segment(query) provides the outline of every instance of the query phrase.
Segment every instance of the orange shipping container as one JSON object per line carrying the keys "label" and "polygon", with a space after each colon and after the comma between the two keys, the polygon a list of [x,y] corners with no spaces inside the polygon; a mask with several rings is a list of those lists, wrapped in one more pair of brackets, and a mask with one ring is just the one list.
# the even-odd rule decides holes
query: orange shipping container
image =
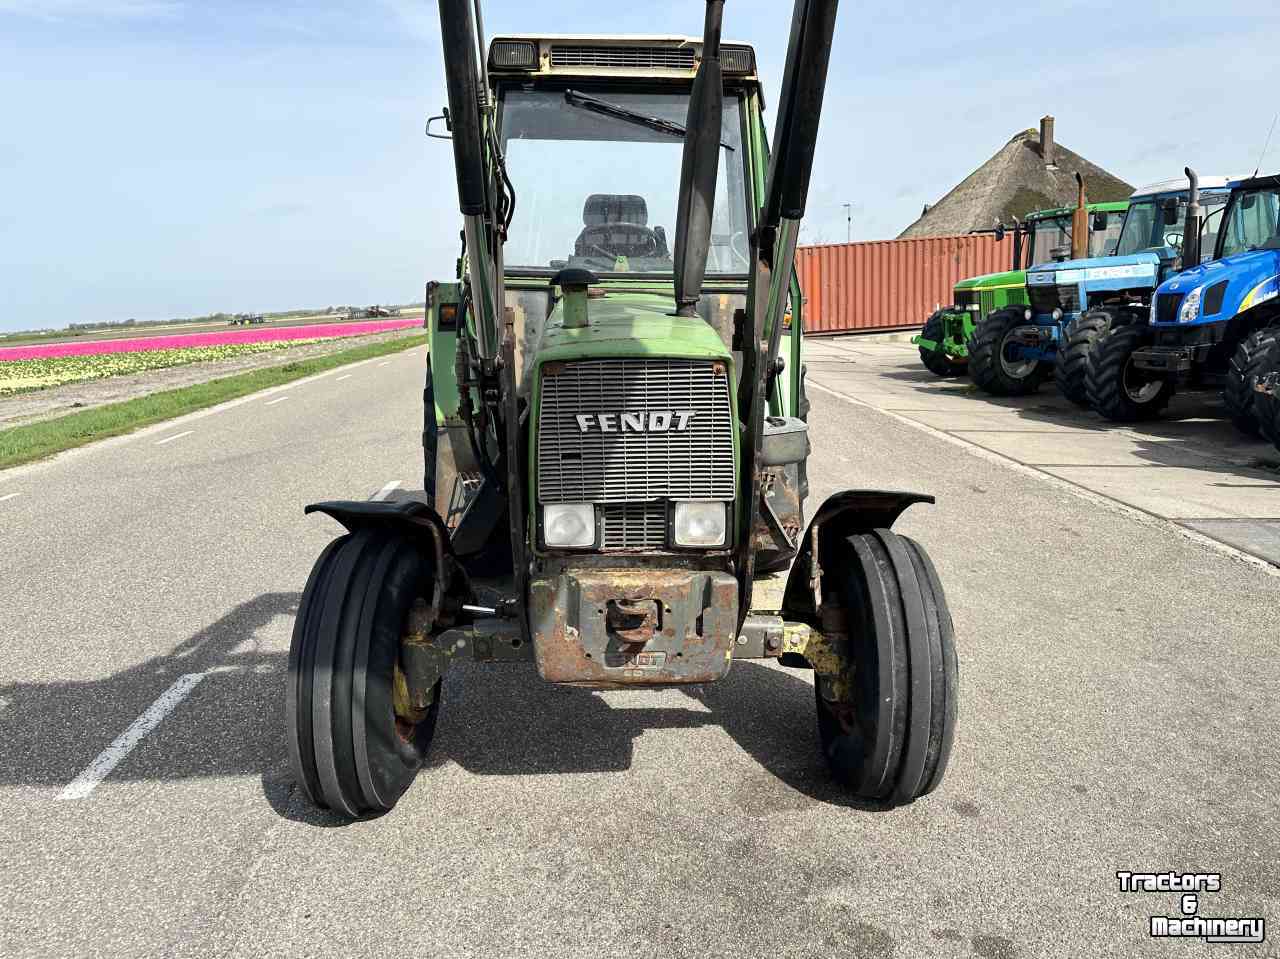
{"label": "orange shipping container", "polygon": [[999,242],[990,233],[799,247],[795,260],[804,297],[804,331],[818,334],[918,328],[938,306],[952,303],[954,284],[963,278],[1009,270],[1012,264],[1012,233]]}

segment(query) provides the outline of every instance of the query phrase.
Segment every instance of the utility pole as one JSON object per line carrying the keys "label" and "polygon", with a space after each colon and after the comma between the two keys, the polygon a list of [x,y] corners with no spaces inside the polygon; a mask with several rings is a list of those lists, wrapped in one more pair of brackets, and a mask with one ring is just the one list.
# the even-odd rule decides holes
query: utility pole
{"label": "utility pole", "polygon": [[847,226],[847,242],[852,242],[852,211],[853,203],[844,203],[842,205],[846,212]]}

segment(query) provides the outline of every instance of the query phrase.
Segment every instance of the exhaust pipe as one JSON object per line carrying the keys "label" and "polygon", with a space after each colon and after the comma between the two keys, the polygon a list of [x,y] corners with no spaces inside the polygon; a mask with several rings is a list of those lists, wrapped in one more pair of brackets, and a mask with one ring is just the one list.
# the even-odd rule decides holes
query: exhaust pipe
{"label": "exhaust pipe", "polygon": [[1078,188],[1077,206],[1073,212],[1072,225],[1071,258],[1075,260],[1088,258],[1089,249],[1089,219],[1087,211],[1087,198],[1083,178],[1078,171],[1075,175]]}
{"label": "exhaust pipe", "polygon": [[682,163],[674,249],[675,314],[695,318],[709,252],[720,149],[723,105],[723,86],[720,47],[724,0],[707,0],[702,57],[693,85],[688,110]]}
{"label": "exhaust pipe", "polygon": [[1184,230],[1182,254],[1182,268],[1186,269],[1199,265],[1201,259],[1200,238],[1202,212],[1200,201],[1198,175],[1191,168],[1187,167],[1183,170],[1189,181],[1189,193]]}

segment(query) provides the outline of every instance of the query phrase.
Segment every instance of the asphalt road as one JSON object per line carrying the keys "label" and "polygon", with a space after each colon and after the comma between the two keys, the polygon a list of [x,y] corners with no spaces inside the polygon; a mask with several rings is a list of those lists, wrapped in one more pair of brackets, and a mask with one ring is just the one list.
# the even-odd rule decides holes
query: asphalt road
{"label": "asphalt road", "polygon": [[[1120,893],[1115,871],[1220,871],[1223,891],[1203,896],[1203,915],[1280,917],[1280,658],[1275,639],[1280,579],[1155,523],[1118,513],[875,411],[819,392],[813,398],[815,500],[840,486],[924,489],[939,505],[912,507],[900,528],[927,544],[942,574],[957,625],[963,691],[953,764],[940,791],[909,808],[875,813],[846,802],[828,780],[818,752],[807,673],[741,662],[721,684],[681,691],[595,693],[542,685],[531,666],[465,667],[449,674],[431,764],[392,815],[348,826],[306,806],[290,784],[282,733],[283,670],[293,615],[311,562],[338,527],[300,512],[313,499],[370,496],[394,483],[418,489],[421,349],[331,373],[0,476],[0,955],[213,955],[1025,957],[1266,956],[1280,945],[1252,947],[1152,942],[1146,917],[1179,914],[1176,894]],[[130,729],[110,771],[95,760]]]}

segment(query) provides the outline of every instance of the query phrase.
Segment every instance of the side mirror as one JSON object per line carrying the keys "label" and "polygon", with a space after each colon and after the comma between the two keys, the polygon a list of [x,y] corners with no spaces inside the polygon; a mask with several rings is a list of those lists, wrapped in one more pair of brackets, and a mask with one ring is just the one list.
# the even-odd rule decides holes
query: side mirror
{"label": "side mirror", "polygon": [[[425,131],[428,137],[440,139],[451,140],[452,123],[449,109],[445,106],[441,115],[432,117],[428,119]],[[433,132],[433,125],[439,121],[443,121],[444,129],[450,132],[443,133]]]}
{"label": "side mirror", "polygon": [[1091,229],[1097,232],[1105,232],[1108,226],[1108,218],[1106,213],[1102,212],[1093,213],[1091,224]]}
{"label": "side mirror", "polygon": [[1164,225],[1171,226],[1178,224],[1179,220],[1178,215],[1178,201],[1172,197],[1163,201],[1162,208]]}
{"label": "side mirror", "polygon": [[994,237],[997,242],[1001,242],[1005,239],[1006,231],[1004,226],[1002,223],[997,225],[994,231]]}

